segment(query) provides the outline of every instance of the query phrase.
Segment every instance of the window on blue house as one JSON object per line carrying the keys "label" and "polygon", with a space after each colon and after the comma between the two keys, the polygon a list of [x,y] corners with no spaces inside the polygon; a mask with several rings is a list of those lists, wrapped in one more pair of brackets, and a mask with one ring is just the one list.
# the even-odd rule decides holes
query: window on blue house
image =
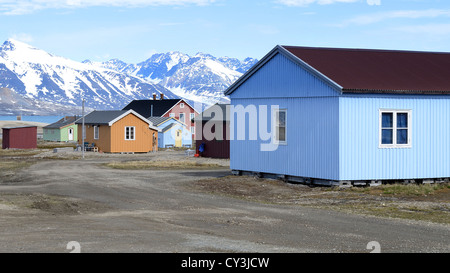
{"label": "window on blue house", "polygon": [[285,109],[280,109],[275,112],[275,128],[274,126],[275,132],[275,142],[279,144],[287,144],[287,110]]}
{"label": "window on blue house", "polygon": [[407,148],[411,147],[411,130],[410,128],[411,110],[380,110],[380,148]]}

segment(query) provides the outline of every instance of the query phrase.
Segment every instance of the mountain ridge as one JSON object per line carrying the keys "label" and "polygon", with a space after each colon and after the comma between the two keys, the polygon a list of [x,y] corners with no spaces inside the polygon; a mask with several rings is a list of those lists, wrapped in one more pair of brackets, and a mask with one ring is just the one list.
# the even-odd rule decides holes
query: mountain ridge
{"label": "mountain ridge", "polygon": [[[201,53],[191,56],[178,51],[154,54],[145,61],[135,64],[130,64],[115,58],[105,62],[95,62],[88,60],[79,62],[55,55],[13,39],[8,39],[0,47],[0,88],[7,88],[26,99],[49,102],[60,105],[67,105],[71,107],[79,107],[83,97],[86,101],[86,107],[99,110],[120,109],[133,100],[153,98],[153,94],[163,94],[166,99],[182,98],[190,103],[201,102],[206,105],[229,101],[222,92],[254,64],[257,60],[250,58],[241,61],[235,58],[223,57],[217,58],[209,54]],[[10,111],[15,109],[0,109]]]}
{"label": "mountain ridge", "polygon": [[139,77],[153,83],[157,83],[170,90],[178,96],[210,104],[230,101],[223,94],[226,88],[239,78],[255,64],[257,60],[249,57],[242,60],[236,58],[224,57],[215,57],[210,54],[199,52],[192,56],[178,51],[173,51],[165,53],[156,53],[146,60],[135,64],[129,64],[115,58],[105,62],[96,62],[98,66],[122,72]]}

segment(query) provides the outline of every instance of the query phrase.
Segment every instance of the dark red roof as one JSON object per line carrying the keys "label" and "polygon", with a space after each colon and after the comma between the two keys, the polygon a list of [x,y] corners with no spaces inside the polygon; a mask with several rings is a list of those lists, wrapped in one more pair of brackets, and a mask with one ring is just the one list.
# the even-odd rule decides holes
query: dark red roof
{"label": "dark red roof", "polygon": [[399,93],[422,94],[450,94],[450,53],[423,52],[403,51],[356,49],[315,48],[305,47],[282,46],[288,51],[342,87],[344,92],[367,93]]}

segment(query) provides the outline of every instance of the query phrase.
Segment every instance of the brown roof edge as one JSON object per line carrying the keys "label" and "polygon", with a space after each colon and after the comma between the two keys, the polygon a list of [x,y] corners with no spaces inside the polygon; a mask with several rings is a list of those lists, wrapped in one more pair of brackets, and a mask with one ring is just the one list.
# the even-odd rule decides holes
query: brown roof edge
{"label": "brown roof edge", "polygon": [[450,90],[446,91],[426,90],[419,91],[415,90],[380,90],[360,89],[343,89],[342,91],[345,95],[345,93],[360,94],[366,94],[370,93],[375,94],[398,94],[423,95],[446,95],[450,94]]}
{"label": "brown roof edge", "polygon": [[431,54],[450,54],[450,52],[428,51],[409,50],[393,49],[381,49],[359,48],[343,48],[335,47],[337,48],[329,47],[316,47],[300,46],[296,46],[280,45],[284,48],[288,50],[288,49],[292,49],[321,50],[339,51],[339,50],[343,51],[370,52],[375,52],[396,53],[415,53],[424,54],[422,53]]}

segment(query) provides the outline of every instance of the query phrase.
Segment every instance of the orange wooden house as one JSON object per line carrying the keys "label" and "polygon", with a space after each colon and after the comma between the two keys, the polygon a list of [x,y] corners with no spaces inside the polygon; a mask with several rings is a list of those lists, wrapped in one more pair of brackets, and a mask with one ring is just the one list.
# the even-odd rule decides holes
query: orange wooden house
{"label": "orange wooden house", "polygon": [[[153,151],[157,151],[158,128],[148,120],[132,110],[123,111],[94,111],[85,116],[84,120],[85,128],[85,134],[84,141],[90,145],[94,144],[100,151],[108,153],[120,153],[124,152],[129,153],[145,153]],[[81,145],[83,132],[82,127],[82,118],[75,123],[78,125],[78,141]]]}

